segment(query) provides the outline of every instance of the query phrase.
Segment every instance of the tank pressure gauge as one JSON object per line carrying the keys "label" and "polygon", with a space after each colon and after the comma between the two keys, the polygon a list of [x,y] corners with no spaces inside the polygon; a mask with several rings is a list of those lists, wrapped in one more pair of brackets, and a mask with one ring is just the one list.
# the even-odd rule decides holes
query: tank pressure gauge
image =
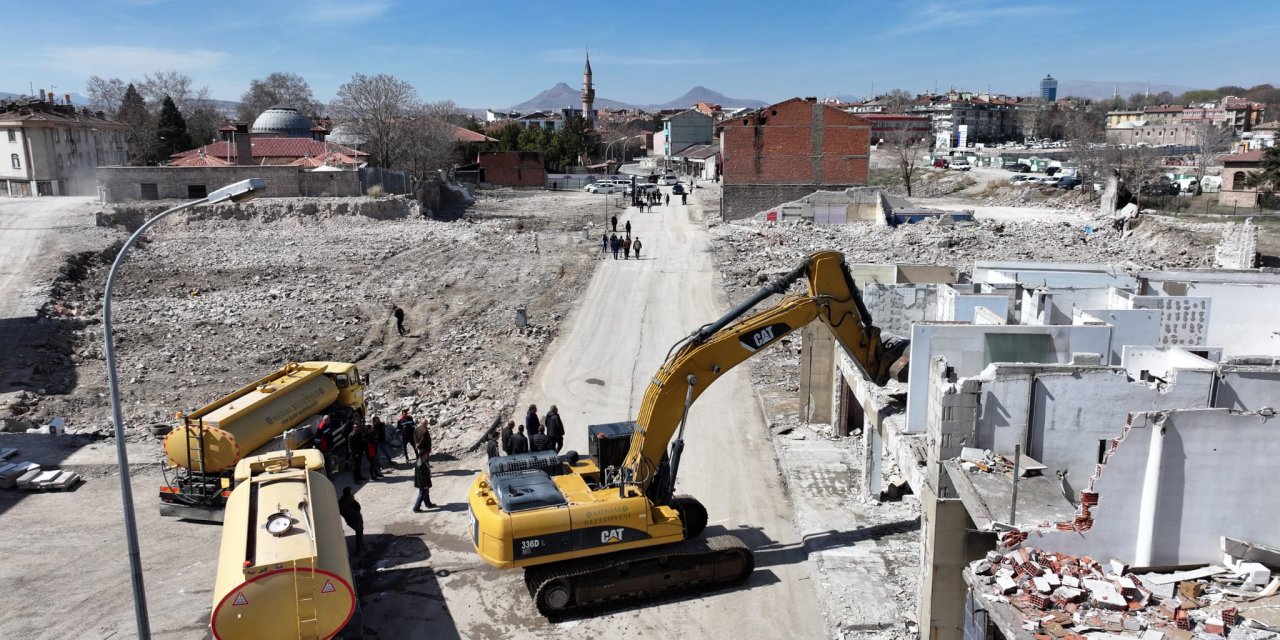
{"label": "tank pressure gauge", "polygon": [[265,527],[268,532],[277,537],[283,535],[292,529],[293,525],[293,519],[289,516],[287,512],[282,511],[271,515],[267,519]]}

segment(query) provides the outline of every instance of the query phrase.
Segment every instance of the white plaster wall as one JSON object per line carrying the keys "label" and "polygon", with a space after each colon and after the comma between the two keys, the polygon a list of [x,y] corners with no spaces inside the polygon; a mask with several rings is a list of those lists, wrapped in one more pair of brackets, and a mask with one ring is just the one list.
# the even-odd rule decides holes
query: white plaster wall
{"label": "white plaster wall", "polygon": [[1159,310],[1145,309],[1134,310],[1116,309],[1090,309],[1082,312],[1112,325],[1112,338],[1108,364],[1121,365],[1123,347],[1127,345],[1153,345],[1158,343],[1163,313]]}
{"label": "white plaster wall", "polygon": [[1205,297],[1134,296],[1132,300],[1134,308],[1144,308],[1159,309],[1163,311],[1160,339],[1157,344],[1164,345],[1202,345],[1211,344],[1209,334],[1211,324],[1211,315],[1212,299]]}
{"label": "white plaster wall", "polygon": [[1168,378],[1175,369],[1195,369],[1212,372],[1217,368],[1215,363],[1191,353],[1180,347],[1157,347],[1141,345],[1127,345],[1122,348],[1122,366],[1127,370],[1130,377],[1139,379],[1143,370],[1148,371],[1151,375],[1162,378]]}
{"label": "white plaster wall", "polygon": [[[1280,423],[1254,414],[1233,414],[1225,409],[1200,409],[1171,412],[1164,424],[1163,454],[1158,462],[1160,468],[1152,560],[1155,565],[1170,565],[1219,561],[1219,536],[1227,536],[1266,545],[1280,546],[1280,529],[1273,514],[1280,513],[1280,484],[1263,481],[1261,471],[1273,465],[1275,452],[1280,449]],[[1130,430],[1101,471],[1094,486],[1100,501],[1092,510],[1093,526],[1088,532],[1048,532],[1031,536],[1026,543],[1070,554],[1134,561],[1139,513],[1153,431],[1160,429],[1151,416],[1137,415]]]}
{"label": "white plaster wall", "polygon": [[939,320],[938,284],[906,284],[902,285],[882,284],[868,284],[863,287],[863,298],[876,325],[885,332],[900,336],[909,336],[915,323]]}
{"label": "white plaster wall", "polygon": [[1234,371],[1228,370],[1221,373],[1218,387],[1218,391],[1214,406],[1239,411],[1257,411],[1264,408],[1280,408],[1280,370],[1260,371]]}
{"label": "white plaster wall", "polygon": [[1189,283],[1187,295],[1212,299],[1212,308],[1217,311],[1209,318],[1207,334],[1203,343],[1223,347],[1225,354],[1230,357],[1252,355],[1280,356],[1280,335],[1276,335],[1277,325],[1276,320],[1280,315],[1280,285],[1263,284]]}
{"label": "white plaster wall", "polygon": [[1105,326],[947,325],[915,324],[912,333],[912,349],[910,354],[906,428],[908,433],[923,433],[926,428],[926,417],[929,361],[936,355],[944,356],[959,378],[977,375],[985,366],[985,336],[990,333],[1050,335],[1056,363],[1070,363],[1072,353],[1089,353],[1108,354],[1110,346],[1110,327]]}
{"label": "white plaster wall", "polygon": [[1008,318],[1008,297],[1004,295],[982,294],[959,294],[954,297],[953,315],[951,319],[964,322],[975,322],[975,311],[977,307],[984,307],[1002,317]]}
{"label": "white plaster wall", "polygon": [[1093,309],[1105,307],[1107,303],[1109,288],[1092,288],[1088,289],[1068,288],[1066,289],[1053,289],[1052,305],[1047,316],[1047,324],[1071,324],[1074,311],[1078,309]]}
{"label": "white plaster wall", "polygon": [[982,261],[975,264],[972,279],[976,282],[1000,282],[1017,281],[1028,287],[1069,288],[1105,288],[1113,286],[1132,289],[1138,285],[1137,279],[1118,267],[1088,264],[1050,263],[1026,263]]}

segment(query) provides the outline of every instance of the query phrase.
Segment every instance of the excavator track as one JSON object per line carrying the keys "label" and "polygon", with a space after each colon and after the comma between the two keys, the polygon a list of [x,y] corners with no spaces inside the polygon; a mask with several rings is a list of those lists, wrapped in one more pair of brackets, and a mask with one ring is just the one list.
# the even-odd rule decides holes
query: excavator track
{"label": "excavator track", "polygon": [[549,618],[555,618],[615,600],[636,600],[724,588],[744,583],[754,571],[754,556],[748,547],[735,536],[721,535],[590,558],[526,568],[526,585],[540,612]]}

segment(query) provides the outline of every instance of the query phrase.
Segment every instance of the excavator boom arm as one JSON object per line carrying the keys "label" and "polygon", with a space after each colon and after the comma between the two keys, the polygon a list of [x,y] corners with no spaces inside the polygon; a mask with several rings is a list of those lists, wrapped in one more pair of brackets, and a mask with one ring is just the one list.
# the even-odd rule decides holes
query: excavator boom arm
{"label": "excavator boom arm", "polygon": [[[712,323],[699,329],[671,354],[648,385],[637,421],[637,429],[623,467],[631,471],[633,481],[646,486],[654,480],[667,446],[683,418],[686,400],[692,402],[719,377],[786,335],[820,318],[870,381],[882,386],[892,377],[906,381],[905,340],[894,339],[881,343],[880,331],[872,323],[840,252],[819,252],[809,257],[806,261]],[[775,294],[784,293],[794,282],[807,275],[808,295],[786,295],[775,305],[740,320],[754,305]]]}

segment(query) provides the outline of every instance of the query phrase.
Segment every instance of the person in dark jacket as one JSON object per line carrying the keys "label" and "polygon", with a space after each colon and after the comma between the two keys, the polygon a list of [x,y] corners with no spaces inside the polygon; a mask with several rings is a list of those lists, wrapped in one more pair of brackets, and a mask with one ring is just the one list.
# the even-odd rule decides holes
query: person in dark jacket
{"label": "person in dark jacket", "polygon": [[387,466],[393,465],[393,455],[390,446],[390,437],[388,433],[388,426],[379,417],[375,416],[371,422],[371,431],[374,437],[373,440],[376,446],[378,458],[379,470],[384,468],[381,464],[381,458],[385,457]]}
{"label": "person in dark jacket", "polygon": [[394,305],[393,314],[396,320],[398,335],[403,336],[409,333],[404,325],[405,313],[400,307]]}
{"label": "person in dark jacket", "polygon": [[353,496],[351,487],[344,487],[342,495],[338,501],[338,508],[341,516],[348,526],[354,531],[356,538],[356,551],[360,552],[363,548],[363,521],[360,505]]}
{"label": "person in dark jacket", "polygon": [[398,418],[394,426],[402,442],[402,452],[405,458],[406,463],[411,461],[410,454],[413,450],[415,420],[411,416],[408,408],[404,408]]}
{"label": "person in dark jacket", "polygon": [[427,508],[433,509],[437,506],[431,501],[429,492],[432,485],[429,461],[426,456],[419,456],[415,467],[414,486],[419,490],[413,508],[413,512],[422,512],[421,507],[425,504]]}
{"label": "person in dark jacket", "polygon": [[524,435],[524,426],[519,426],[516,433],[512,437],[512,454],[528,453],[529,449],[529,439]]}
{"label": "person in dark jacket", "polygon": [[352,468],[352,476],[354,481],[362,484],[365,480],[361,471],[363,462],[367,457],[366,439],[363,430],[357,427],[350,430],[347,441],[348,449],[348,458]]}
{"label": "person in dark jacket", "polygon": [[499,444],[500,434],[495,431],[486,443],[486,450],[487,458],[490,459],[500,456]]}
{"label": "person in dark jacket", "polygon": [[632,242],[629,236],[626,236],[623,241],[623,247],[625,259],[629,260],[631,251]]}
{"label": "person in dark jacket", "polygon": [[621,242],[616,234],[611,237],[611,249],[613,256],[615,260],[618,258],[618,254],[621,248]]}
{"label": "person in dark jacket", "polygon": [[365,434],[365,450],[369,465],[369,473],[370,479],[375,480],[383,478],[378,457],[378,435],[372,425],[363,427]]}
{"label": "person in dark jacket", "polygon": [[608,233],[602,234],[601,251],[601,259],[604,259],[609,249],[609,238]]}
{"label": "person in dark jacket", "polygon": [[432,445],[432,439],[430,429],[431,420],[427,418],[420,422],[414,432],[414,444],[415,450],[419,459],[426,458],[430,456]]}
{"label": "person in dark jacket", "polygon": [[613,215],[610,220],[612,228],[612,231],[616,233],[617,229],[617,216]]}
{"label": "person in dark jacket", "polygon": [[564,428],[557,406],[552,405],[544,418],[543,422],[547,436],[550,441],[550,448],[558,453],[560,452],[563,446]]}
{"label": "person in dark jacket", "polygon": [[524,421],[525,432],[530,438],[537,430],[537,429],[541,424],[537,411],[537,406],[532,404],[528,407]]}
{"label": "person in dark jacket", "polygon": [[629,235],[631,233],[632,225],[631,227],[631,223],[628,219],[625,224],[625,233]]}
{"label": "person in dark jacket", "polygon": [[551,449],[549,438],[542,432],[541,428],[535,426],[532,434],[529,438],[529,449],[534,452],[541,451],[546,451]]}
{"label": "person in dark jacket", "polygon": [[515,431],[515,424],[513,420],[509,420],[507,424],[502,429],[500,433],[500,443],[504,455],[510,455],[513,453],[512,448],[512,441]]}
{"label": "person in dark jacket", "polygon": [[632,244],[632,248],[635,254],[635,256],[639,261],[640,257],[640,253],[642,246],[642,244],[638,236],[637,236]]}

